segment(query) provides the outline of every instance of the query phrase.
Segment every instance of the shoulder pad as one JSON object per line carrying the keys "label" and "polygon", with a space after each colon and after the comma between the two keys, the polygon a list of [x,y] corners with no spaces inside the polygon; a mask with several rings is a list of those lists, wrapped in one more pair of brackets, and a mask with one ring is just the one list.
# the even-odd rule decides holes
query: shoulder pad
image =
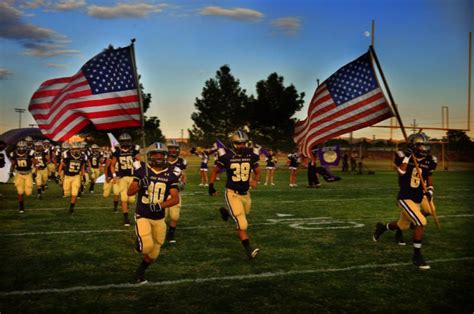
{"label": "shoulder pad", "polygon": [[400,158],[404,158],[405,157],[405,153],[404,152],[399,150],[399,151],[396,152],[396,156]]}
{"label": "shoulder pad", "polygon": [[179,167],[174,167],[173,166],[172,171],[175,175],[179,177],[181,175],[182,171]]}

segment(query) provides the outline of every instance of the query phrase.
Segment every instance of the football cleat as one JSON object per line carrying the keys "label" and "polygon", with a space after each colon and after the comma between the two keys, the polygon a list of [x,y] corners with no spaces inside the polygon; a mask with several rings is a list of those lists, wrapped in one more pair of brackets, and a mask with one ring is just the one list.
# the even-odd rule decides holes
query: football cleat
{"label": "football cleat", "polygon": [[38,200],[42,200],[42,193],[38,193],[37,196]]}
{"label": "football cleat", "polygon": [[21,214],[25,212],[24,209],[19,209],[19,213]]}
{"label": "football cleat", "polygon": [[260,250],[259,248],[254,248],[256,249],[251,249],[247,251],[247,255],[250,260],[251,260],[255,259],[258,254]]}
{"label": "football cleat", "polygon": [[428,270],[430,269],[430,265],[427,264],[424,259],[422,255],[420,254],[415,254],[413,257],[413,264],[419,268],[417,269],[424,270]]}
{"label": "football cleat", "polygon": [[219,211],[221,215],[222,220],[227,221],[230,215],[229,215],[228,211],[225,207],[221,207],[220,206]]}
{"label": "football cleat", "polygon": [[127,216],[126,218],[125,216],[124,221],[124,226],[128,226],[126,227],[130,226],[130,222]]}
{"label": "football cleat", "polygon": [[135,275],[135,279],[136,283],[141,285],[142,284],[146,284],[148,282],[144,277],[145,272],[145,268],[141,265],[137,268]]}
{"label": "football cleat", "polygon": [[385,225],[379,222],[379,223],[376,224],[374,233],[373,234],[373,241],[378,241],[378,240],[383,233],[387,230]]}
{"label": "football cleat", "polygon": [[395,241],[398,245],[403,246],[407,245],[406,244],[406,242],[404,240],[403,234],[401,230],[399,229],[397,229],[395,235]]}

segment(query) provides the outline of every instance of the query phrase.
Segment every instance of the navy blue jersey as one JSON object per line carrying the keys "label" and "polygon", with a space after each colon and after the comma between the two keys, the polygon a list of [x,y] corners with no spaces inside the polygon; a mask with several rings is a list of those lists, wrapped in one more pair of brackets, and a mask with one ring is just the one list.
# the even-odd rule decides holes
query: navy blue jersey
{"label": "navy blue jersey", "polygon": [[113,157],[117,158],[118,167],[117,176],[122,177],[129,176],[133,176],[134,174],[133,162],[135,161],[135,156],[139,154],[139,145],[134,145],[130,149],[124,150],[126,149],[119,148],[113,151]]}
{"label": "navy blue jersey", "polygon": [[11,152],[10,157],[11,160],[16,162],[15,164],[15,168],[18,172],[22,173],[30,172],[32,168],[33,162],[33,157],[34,151],[30,150],[28,150],[22,154],[18,153],[15,149],[15,151]]}
{"label": "navy blue jersey", "polygon": [[81,167],[85,164],[86,160],[86,156],[85,155],[81,153],[80,155],[76,157],[77,156],[72,155],[70,151],[66,151],[63,155],[63,157],[62,161],[64,164],[63,168],[64,174],[68,176],[72,176],[79,175],[81,172]]}
{"label": "navy blue jersey", "polygon": [[216,163],[217,166],[222,169],[226,169],[227,179],[226,184],[226,188],[237,191],[242,192],[248,191],[249,187],[249,183],[251,172],[251,170],[257,169],[259,160],[259,156],[253,153],[252,149],[245,149],[242,154],[237,154],[234,152],[229,150],[223,155],[219,157]]}
{"label": "navy blue jersey", "polygon": [[275,167],[276,161],[275,154],[268,154],[270,155],[266,156],[266,167]]}
{"label": "navy blue jersey", "polygon": [[99,152],[91,152],[90,156],[89,157],[91,165],[91,166],[93,169],[97,169],[100,167],[100,163],[103,156],[103,153]]}
{"label": "navy blue jersey", "polygon": [[147,176],[149,184],[147,188],[140,188],[138,192],[136,212],[136,217],[138,218],[142,217],[155,220],[164,219],[165,215],[165,209],[158,210],[160,209],[157,205],[153,210],[153,204],[161,203],[168,199],[171,189],[178,189],[178,181],[179,179],[175,172],[170,168],[166,168],[161,171],[156,171],[150,167],[148,167],[148,176],[145,172],[145,163],[142,162],[140,168],[134,172],[134,180],[138,182],[143,177]]}
{"label": "navy blue jersey", "polygon": [[168,165],[171,167],[177,167],[182,170],[185,170],[187,167],[187,161],[181,157],[179,157],[175,160],[173,161],[169,161],[168,159]]}
{"label": "navy blue jersey", "polygon": [[[419,176],[414,164],[413,157],[409,160],[407,167],[406,173],[402,175],[399,175],[399,188],[398,199],[409,199],[417,203],[421,203],[423,196],[423,191]],[[427,178],[432,175],[437,166],[437,161],[436,157],[429,155],[421,159],[417,159],[419,167],[421,171],[423,180],[426,182]],[[405,155],[403,152],[400,151],[396,153],[394,162],[397,167],[401,165]]]}
{"label": "navy blue jersey", "polygon": [[36,166],[37,169],[42,170],[46,168],[47,164],[47,153],[48,152],[44,151],[39,152],[33,151],[34,157],[36,160],[37,161]]}
{"label": "navy blue jersey", "polygon": [[288,154],[289,163],[289,167],[298,168],[300,160],[300,157],[298,153]]}

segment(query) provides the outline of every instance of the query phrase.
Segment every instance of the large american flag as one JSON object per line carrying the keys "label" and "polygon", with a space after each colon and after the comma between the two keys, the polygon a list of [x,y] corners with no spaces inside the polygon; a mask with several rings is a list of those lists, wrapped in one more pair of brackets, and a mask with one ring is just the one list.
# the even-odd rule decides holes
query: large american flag
{"label": "large american flag", "polygon": [[295,122],[294,141],[305,156],[311,156],[311,151],[314,146],[337,136],[343,134],[369,126],[393,116],[393,113],[377,81],[369,52],[344,66],[332,75],[317,88],[309,106],[307,119]]}
{"label": "large american flag", "polygon": [[106,130],[127,127],[136,127],[141,125],[141,113],[134,70],[132,62],[131,46],[123,48],[106,50],[85,63],[79,71],[74,76],[53,79],[45,81],[33,94],[28,108],[44,135],[55,141],[64,141],[76,134],[90,123],[94,124],[95,128],[101,130]]}

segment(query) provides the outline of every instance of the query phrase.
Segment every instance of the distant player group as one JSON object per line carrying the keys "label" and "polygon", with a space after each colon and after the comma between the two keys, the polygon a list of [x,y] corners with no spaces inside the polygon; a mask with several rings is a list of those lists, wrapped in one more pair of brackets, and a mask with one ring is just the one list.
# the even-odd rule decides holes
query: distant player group
{"label": "distant player group", "polygon": [[[33,142],[31,138],[19,141],[10,156],[12,162],[11,170],[18,196],[18,213],[25,213],[24,195],[32,195],[34,179],[39,200],[47,188],[48,178],[54,178],[61,186],[65,197],[70,197],[69,214],[74,214],[77,200],[89,182],[89,193],[94,193],[95,182],[101,172],[105,175],[103,197],[113,196],[114,212],[118,212],[118,205],[120,201],[124,226],[130,226],[129,206],[136,205],[135,216],[136,250],[142,254],[143,258],[135,273],[135,280],[139,283],[146,283],[145,272],[148,266],[157,259],[161,247],[165,242],[174,243],[177,224],[180,217],[181,201],[180,193],[187,183],[187,161],[180,156],[180,146],[174,139],[166,144],[156,142],[147,148],[140,158],[140,146],[133,144],[130,134],[124,133],[119,136],[119,146],[101,150],[95,143],[89,147],[79,142],[63,143],[61,147],[52,145],[47,140]],[[260,179],[259,154],[249,144],[249,138],[245,132],[238,130],[231,135],[231,148],[204,151],[194,149],[190,151],[200,157],[201,186],[207,186],[209,195],[214,196],[218,193],[215,186],[219,173],[225,170],[226,178],[224,195],[226,206],[218,209],[224,222],[232,218],[236,225],[237,235],[249,260],[255,259],[261,249],[251,246],[247,230],[248,226],[247,217],[251,209],[250,189],[255,189]],[[426,217],[434,212],[432,174],[436,167],[436,158],[431,156],[426,135],[418,133],[411,136],[405,149],[396,153],[395,164],[399,178],[398,206],[401,210],[399,219],[386,224],[378,223],[373,234],[374,241],[378,241],[381,235],[388,230],[394,231],[399,244],[404,245],[402,230],[413,229],[413,243],[414,249],[413,262],[420,270],[430,268],[421,254],[421,244]],[[264,185],[274,185],[273,177],[276,161],[275,155],[271,150],[266,162],[267,174]],[[210,153],[217,153],[217,158],[208,181],[207,164]],[[296,186],[294,169],[296,165],[290,164],[290,187]],[[421,179],[427,183],[428,189],[423,191]]]}

